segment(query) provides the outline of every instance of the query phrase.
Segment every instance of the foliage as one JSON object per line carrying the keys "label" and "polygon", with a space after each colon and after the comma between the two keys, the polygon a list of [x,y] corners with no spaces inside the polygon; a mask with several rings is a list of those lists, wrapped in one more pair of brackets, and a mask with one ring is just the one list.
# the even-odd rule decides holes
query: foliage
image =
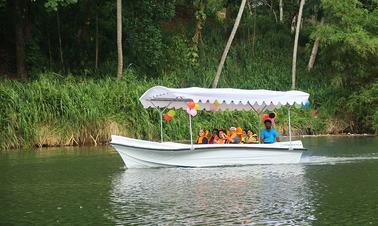
{"label": "foliage", "polygon": [[355,117],[356,117],[355,121],[360,123],[362,125],[358,125],[360,130],[363,125],[368,125],[369,128],[373,129],[378,130],[378,117],[377,119],[378,113],[378,81],[376,81],[368,86],[364,88],[362,92],[356,92],[351,95],[348,102],[348,107],[351,111],[356,113]]}
{"label": "foliage", "polygon": [[324,45],[343,44],[339,46],[345,49],[351,49],[363,57],[367,57],[371,54],[372,55],[378,56],[378,38],[377,36],[378,32],[376,23],[378,19],[377,9],[370,11],[364,7],[364,4],[357,0],[351,0],[347,1],[341,0],[322,0],[323,7],[326,12],[327,23],[323,26],[319,27],[315,35],[322,37],[322,41]]}
{"label": "foliage", "polygon": [[71,4],[74,4],[78,2],[78,0],[47,0],[44,5],[48,10],[58,11],[58,7],[63,7],[67,6]]}
{"label": "foliage", "polygon": [[375,77],[378,70],[374,62],[378,62],[378,31],[377,26],[378,16],[377,1],[341,0],[322,0],[322,4],[325,14],[326,21],[324,25],[320,26],[312,33],[312,38],[321,37],[321,45],[324,47],[322,51],[323,58],[329,62],[332,70],[343,77],[345,84],[352,87],[363,85],[369,83],[371,78]]}
{"label": "foliage", "polygon": [[127,1],[125,7],[125,16],[126,14],[125,23],[126,47],[130,52],[128,62],[136,64],[138,68],[141,68],[143,72],[148,72],[156,75],[162,67],[162,65],[167,62],[162,61],[164,49],[167,47],[163,41],[163,36],[160,24],[161,22],[169,20],[175,15],[175,0],[169,0],[160,1],[154,0],[146,0],[144,1],[135,0],[131,1]]}
{"label": "foliage", "polygon": [[[175,87],[186,87],[191,86],[210,87],[228,35],[229,26],[236,15],[240,1],[206,0],[205,12],[198,13],[198,1],[178,0],[132,0],[123,2],[123,26],[125,70],[124,81],[118,82],[112,79],[116,73],[115,22],[115,0],[96,1],[84,0],[50,0],[46,1],[26,1],[24,26],[26,47],[26,61],[29,77],[27,81],[0,80],[0,144],[1,148],[31,145],[66,145],[105,142],[111,132],[147,139],[159,139],[158,114],[153,110],[143,110],[138,101],[139,96],[152,85],[163,85]],[[347,126],[331,131],[336,132],[372,132],[378,128],[377,98],[377,35],[378,29],[377,0],[360,1],[354,0],[312,0],[306,2],[298,56],[298,89],[310,92],[312,106],[310,110],[293,109],[293,127],[296,133],[303,134],[309,127],[316,133],[326,133],[334,120]],[[278,12],[278,1],[268,5],[269,1],[253,0],[247,5],[220,79],[219,87],[284,90],[290,89],[290,77],[293,36],[290,31],[292,21],[298,10],[298,1],[284,1],[284,23],[276,23],[273,11]],[[4,41],[0,42],[0,73],[5,73],[12,76],[15,69],[14,43],[12,8],[0,0],[0,35]],[[203,112],[193,120],[195,128],[229,127],[236,124],[257,129],[257,119],[255,115],[247,112],[230,112],[214,113]],[[179,111],[174,120],[164,125],[166,140],[188,139],[187,114]],[[309,56],[304,47],[311,47],[314,37],[320,37],[320,51],[314,70],[306,71],[306,61]],[[206,23],[202,24],[201,39],[197,48],[193,49],[192,37],[195,31],[196,16],[204,20],[206,14]],[[279,109],[279,125],[287,125],[286,109]],[[96,40],[98,38],[99,68],[94,69],[95,61]],[[313,19],[325,15],[324,26],[317,26]],[[63,63],[60,62],[60,51],[59,34],[62,42]],[[226,10],[230,10],[231,16],[225,17]],[[62,27],[57,28],[58,18]]]}
{"label": "foliage", "polygon": [[[168,86],[175,87],[180,86],[178,81],[169,79],[158,80],[145,80],[141,83],[134,71],[130,70],[124,75],[128,80],[118,81],[109,78],[98,80],[94,80],[90,78],[78,78],[73,76],[63,77],[54,73],[40,74],[38,79],[27,83],[7,80],[0,80],[0,141],[0,149],[16,147],[35,146],[78,145],[108,142],[111,134],[120,134],[138,138],[158,140],[160,135],[158,111],[151,109],[144,110],[139,102],[139,98],[144,91],[157,83]],[[256,115],[251,112],[231,112],[227,111],[214,113],[206,112],[201,112],[193,120],[194,131],[200,128],[210,129],[222,127],[226,128],[237,125],[246,128],[251,128],[256,131],[258,130],[258,121]],[[189,140],[188,114],[184,111],[178,109],[175,117],[170,123],[164,123],[165,140]],[[302,123],[311,121],[310,112],[303,110],[294,110],[293,128],[304,131],[308,125]],[[280,109],[277,123],[283,123],[287,125],[286,110]]]}

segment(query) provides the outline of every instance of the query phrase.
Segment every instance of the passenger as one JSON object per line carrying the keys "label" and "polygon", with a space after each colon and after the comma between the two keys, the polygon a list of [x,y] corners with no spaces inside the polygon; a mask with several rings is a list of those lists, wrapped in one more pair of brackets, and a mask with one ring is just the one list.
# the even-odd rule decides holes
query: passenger
{"label": "passenger", "polygon": [[243,133],[243,129],[240,127],[238,127],[236,131],[236,133],[239,138],[239,144],[243,143],[240,141],[242,141]]}
{"label": "passenger", "polygon": [[241,140],[240,137],[240,136],[242,133],[241,128],[237,131],[238,130],[234,127],[231,127],[230,130],[230,135],[228,136],[226,136],[227,142],[229,144],[239,144]]}
{"label": "passenger", "polygon": [[207,130],[205,130],[205,137],[208,138],[209,136],[209,131]]}
{"label": "passenger", "polygon": [[253,134],[252,130],[250,129],[246,130],[245,129],[245,133],[246,133],[244,137],[243,135],[242,143],[249,144],[254,143],[258,143],[258,139],[256,134]]}
{"label": "passenger", "polygon": [[224,133],[223,129],[219,129],[218,132],[219,130],[219,139],[217,143],[218,144],[225,144],[227,140],[226,136],[227,137],[228,136]]}
{"label": "passenger", "polygon": [[264,129],[261,133],[261,142],[266,144],[270,144],[275,142],[279,142],[280,141],[278,132],[273,128],[272,127],[272,122],[270,119],[266,119],[264,122],[266,129]]}
{"label": "passenger", "polygon": [[206,131],[203,129],[199,129],[198,136],[196,140],[196,144],[207,144],[208,142],[208,140],[206,136]]}
{"label": "passenger", "polygon": [[242,143],[244,143],[243,139],[244,141],[247,135],[247,130],[243,130],[242,137]]}
{"label": "passenger", "polygon": [[219,140],[219,133],[218,129],[213,129],[212,136],[210,136],[209,140],[208,138],[208,143],[211,144],[217,144]]}

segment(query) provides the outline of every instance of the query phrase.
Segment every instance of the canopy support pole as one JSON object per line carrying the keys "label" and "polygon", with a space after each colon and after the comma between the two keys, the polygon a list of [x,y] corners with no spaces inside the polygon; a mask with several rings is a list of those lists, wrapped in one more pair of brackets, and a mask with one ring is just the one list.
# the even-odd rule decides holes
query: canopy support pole
{"label": "canopy support pole", "polygon": [[191,150],[194,150],[193,145],[193,140],[192,125],[192,117],[189,113],[189,128],[190,136],[191,146]]}
{"label": "canopy support pole", "polygon": [[253,106],[252,104],[248,102],[249,106],[254,110],[258,117],[258,123],[259,121],[258,126],[258,143],[262,143],[260,141],[261,136],[260,134],[261,126],[261,122],[260,117],[262,112],[265,111],[265,110],[267,106],[266,105],[260,110],[262,111],[257,111]]}
{"label": "canopy support pole", "polygon": [[289,135],[289,150],[293,150],[292,145],[292,140],[291,125],[291,121],[290,108],[291,108],[289,105],[288,112],[288,119]]}
{"label": "canopy support pole", "polygon": [[163,114],[166,109],[171,105],[173,101],[171,101],[163,110],[159,110],[161,109],[159,108],[151,101],[149,102],[156,108],[158,108],[160,117],[160,129],[161,139],[161,143],[163,143]]}
{"label": "canopy support pole", "polygon": [[163,112],[164,110],[160,111],[159,110],[160,116],[160,127],[161,139],[161,143],[163,143]]}
{"label": "canopy support pole", "polygon": [[256,114],[258,115],[258,122],[259,120],[258,127],[258,142],[260,145],[261,141],[261,132],[260,134],[261,126],[261,122],[260,117],[261,113]]}

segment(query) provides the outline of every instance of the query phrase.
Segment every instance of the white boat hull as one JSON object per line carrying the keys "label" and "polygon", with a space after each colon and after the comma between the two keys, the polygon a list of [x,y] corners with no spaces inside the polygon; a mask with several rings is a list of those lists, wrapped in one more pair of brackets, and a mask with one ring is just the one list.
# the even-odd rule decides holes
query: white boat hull
{"label": "white boat hull", "polygon": [[290,142],[282,142],[271,144],[215,144],[193,145],[193,151],[191,145],[168,142],[160,143],[134,139],[120,136],[112,136],[111,144],[120,155],[127,168],[173,167],[204,167],[227,166],[263,164],[287,164],[300,162],[301,156],[304,149],[301,141],[292,141],[290,146]]}

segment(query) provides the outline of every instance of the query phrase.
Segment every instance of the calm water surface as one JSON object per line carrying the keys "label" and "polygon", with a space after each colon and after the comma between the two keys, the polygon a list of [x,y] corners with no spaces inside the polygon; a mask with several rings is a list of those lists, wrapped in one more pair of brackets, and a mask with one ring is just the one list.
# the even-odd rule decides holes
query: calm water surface
{"label": "calm water surface", "polygon": [[302,163],[289,165],[262,165],[239,167],[211,168],[201,168],[141,169],[125,170],[119,156],[110,148],[79,148],[45,149],[19,152],[13,151],[0,153],[0,225],[185,225],[324,225],[378,225],[378,138],[369,137],[333,138],[311,138],[303,139],[304,145],[311,150],[302,157]]}

